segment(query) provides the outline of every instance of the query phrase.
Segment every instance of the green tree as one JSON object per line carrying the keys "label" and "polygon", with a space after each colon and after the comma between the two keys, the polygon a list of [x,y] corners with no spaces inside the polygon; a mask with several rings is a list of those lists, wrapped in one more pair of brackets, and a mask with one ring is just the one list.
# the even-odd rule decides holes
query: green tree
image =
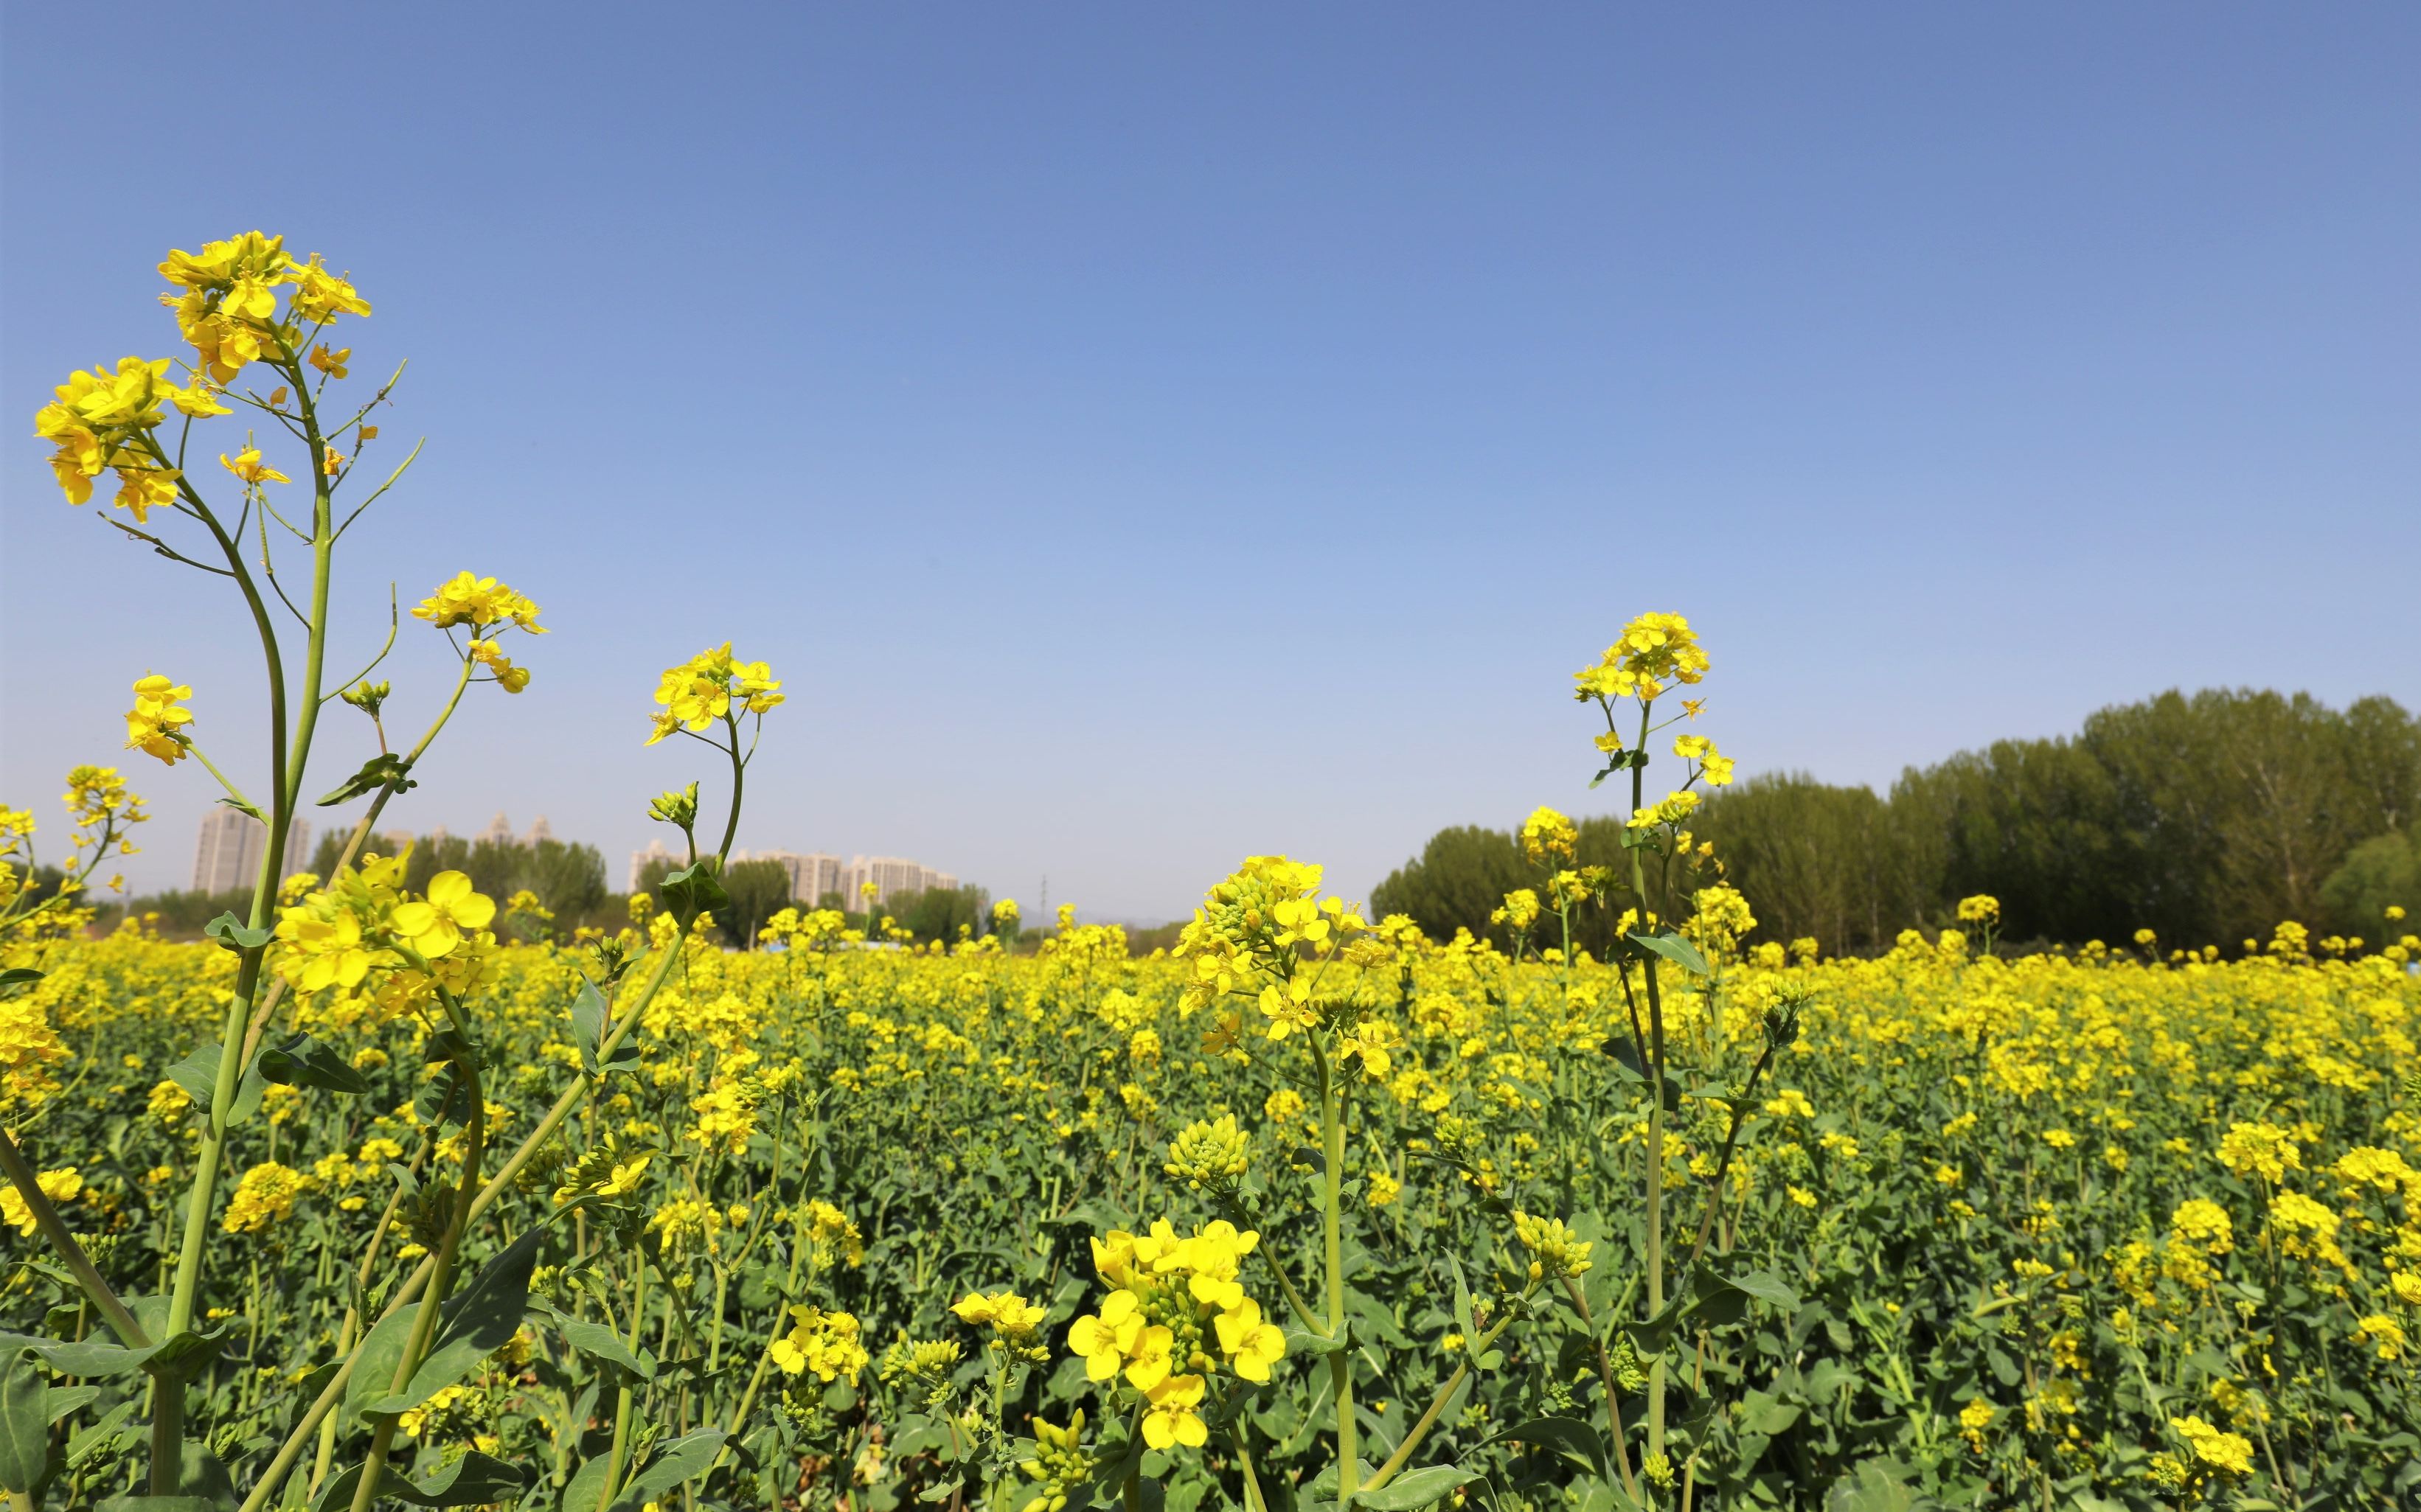
{"label": "green tree", "polygon": [[[2421,826],[2412,831],[2378,835],[2353,848],[2321,885],[2324,918],[2332,930],[2381,944],[2421,928]],[[2406,917],[2391,924],[2384,915],[2390,906],[2404,909]]]}
{"label": "green tree", "polygon": [[1489,916],[1509,890],[1537,884],[1539,872],[1523,859],[1510,833],[1468,825],[1443,830],[1432,835],[1420,851],[1372,889],[1368,905],[1373,916],[1404,913],[1433,938],[1450,939],[1459,927],[1484,938],[1491,930]]}

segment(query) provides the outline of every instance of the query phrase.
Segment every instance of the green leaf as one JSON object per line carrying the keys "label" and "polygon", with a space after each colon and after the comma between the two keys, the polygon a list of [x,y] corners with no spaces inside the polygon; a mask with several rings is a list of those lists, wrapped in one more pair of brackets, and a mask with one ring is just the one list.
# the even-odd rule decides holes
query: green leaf
{"label": "green leaf", "polygon": [[378,1321],[364,1340],[354,1370],[349,1379],[342,1410],[345,1419],[371,1420],[378,1411],[376,1404],[392,1392],[394,1377],[412,1326],[413,1308],[404,1307]]}
{"label": "green leaf", "polygon": [[594,1512],[606,1493],[606,1478],[611,1472],[611,1455],[601,1454],[584,1463],[572,1476],[563,1494],[560,1504],[564,1512]]}
{"label": "green leaf", "polygon": [[1476,1337],[1478,1331],[1476,1323],[1472,1299],[1459,1259],[1449,1255],[1449,1264],[1455,1286],[1453,1303],[1453,1314],[1458,1331],[1467,1342]]}
{"label": "green leaf", "polygon": [[[152,1294],[127,1299],[127,1306],[146,1333],[155,1341],[148,1348],[132,1352],[133,1364],[160,1379],[186,1380],[213,1359],[240,1319],[224,1318],[202,1332],[189,1328],[172,1335],[166,1331],[171,1301],[165,1295]],[[189,1446],[200,1442],[188,1440]]]}
{"label": "green leaf", "polygon": [[307,1034],[298,1034],[281,1046],[261,1050],[257,1064],[260,1076],[271,1083],[360,1095],[369,1090],[367,1081],[336,1050]]}
{"label": "green leaf", "polygon": [[38,969],[24,967],[12,967],[0,971],[0,990],[13,990],[28,988],[44,977],[45,974]]}
{"label": "green leaf", "polygon": [[410,760],[398,755],[386,753],[372,758],[337,787],[316,802],[316,806],[334,806],[371,792],[393,782],[399,793],[417,785],[404,778],[412,765]]}
{"label": "green leaf", "polygon": [[1769,1270],[1753,1270],[1734,1275],[1729,1284],[1757,1301],[1769,1303],[1785,1311],[1795,1313],[1801,1304],[1796,1290]]}
{"label": "green leaf", "polygon": [[1565,1417],[1545,1417],[1526,1421],[1485,1439],[1478,1447],[1513,1440],[1535,1445],[1550,1445],[1567,1450],[1584,1459],[1602,1479],[1608,1475],[1605,1446],[1594,1427],[1579,1419]]}
{"label": "green leaf", "polygon": [[265,826],[268,821],[258,808],[250,803],[232,796],[226,796],[215,801],[220,804],[245,815]]}
{"label": "green leaf", "polygon": [[1684,970],[1700,976],[1710,975],[1711,968],[1695,944],[1670,930],[1661,928],[1653,933],[1634,932],[1628,935],[1628,939],[1642,948],[1671,960]]}
{"label": "green leaf", "polygon": [[1289,1325],[1283,1330],[1287,1357],[1316,1357],[1336,1353],[1347,1346],[1346,1339],[1327,1337],[1298,1326]]}
{"label": "green leaf", "polygon": [[226,949],[239,953],[262,947],[273,938],[273,930],[268,927],[254,928],[244,927],[232,912],[226,912],[210,921],[204,927],[205,934]]}
{"label": "green leaf", "polygon": [[[168,1068],[168,1074],[206,1114],[211,1110],[214,1099],[222,1047],[206,1044]],[[225,1122],[229,1129],[245,1123],[258,1107],[266,1085],[257,1060],[253,1066],[247,1067],[238,1084],[233,1104]]]}
{"label": "green leaf", "polygon": [[414,1104],[415,1118],[424,1125],[451,1126],[464,1124],[469,1114],[469,1091],[456,1067],[449,1062],[438,1075],[422,1083],[415,1096]]}
{"label": "green leaf", "polygon": [[50,1422],[55,1425],[97,1399],[101,1394],[101,1388],[93,1384],[70,1388],[51,1390],[48,1395],[48,1411]]}
{"label": "green leaf", "polygon": [[700,912],[718,912],[727,910],[731,898],[716,873],[714,859],[710,857],[664,877],[658,886],[667,908],[684,933]]}
{"label": "green leaf", "polygon": [[[415,1484],[405,1479],[391,1463],[384,1467],[379,1488],[380,1497],[399,1500],[414,1505],[434,1508],[479,1505],[513,1502],[535,1478],[530,1473],[480,1452],[471,1451],[427,1481]],[[365,1466],[356,1463],[332,1477],[313,1504],[315,1510],[350,1507]]]}
{"label": "green leaf", "polygon": [[133,1396],[121,1402],[94,1424],[71,1436],[67,1442],[65,1459],[70,1469],[80,1468],[101,1451],[116,1447],[115,1437],[143,1403],[139,1396]]}
{"label": "green leaf", "polygon": [[48,1382],[33,1351],[22,1348],[12,1351],[0,1371],[0,1489],[27,1496],[46,1478],[50,1458]]}
{"label": "green leaf", "polygon": [[1643,1358],[1662,1353],[1679,1320],[1683,1308],[1694,1299],[1690,1291],[1683,1289],[1669,1299],[1662,1311],[1647,1320],[1624,1324],[1624,1329],[1632,1340],[1635,1349]]}
{"label": "green leaf", "polygon": [[140,1365],[138,1351],[98,1339],[71,1343],[9,1333],[0,1333],[0,1351],[28,1350],[37,1355],[56,1373],[88,1379],[102,1379],[134,1370]]}
{"label": "green leaf", "polygon": [[221,1504],[208,1496],[182,1495],[156,1497],[129,1493],[111,1497],[98,1504],[95,1512],[222,1512]]}
{"label": "green leaf", "polygon": [[657,1373],[657,1363],[651,1354],[633,1351],[612,1329],[598,1323],[576,1319],[567,1319],[561,1324],[564,1337],[575,1349],[641,1380],[652,1380]]}
{"label": "green leaf", "polygon": [[649,1501],[662,1501],[665,1493],[710,1470],[727,1436],[719,1431],[700,1431],[684,1436],[662,1446],[644,1470],[632,1479],[614,1504],[611,1512],[637,1512]]}
{"label": "green leaf", "polygon": [[488,1262],[463,1291],[446,1304],[445,1320],[434,1345],[403,1391],[380,1399],[369,1411],[398,1413],[417,1406],[471,1372],[487,1356],[512,1339],[526,1313],[529,1283],[544,1228],[528,1230]]}
{"label": "green leaf", "polygon": [[1379,1512],[1413,1512],[1441,1500],[1458,1488],[1478,1478],[1476,1473],[1453,1464],[1430,1466],[1402,1473],[1376,1491],[1356,1494],[1353,1504]]}
{"label": "green leaf", "polygon": [[584,1070],[594,1076],[599,1070],[598,1053],[605,1028],[607,1010],[605,1003],[595,986],[584,977],[571,1009],[571,1019],[575,1042]]}

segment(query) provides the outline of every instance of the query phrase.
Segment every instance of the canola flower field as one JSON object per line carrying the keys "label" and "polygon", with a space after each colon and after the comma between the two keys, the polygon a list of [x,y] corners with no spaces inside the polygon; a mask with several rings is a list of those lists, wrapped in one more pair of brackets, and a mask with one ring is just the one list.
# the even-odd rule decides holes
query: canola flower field
{"label": "canola flower field", "polygon": [[[191,943],[90,925],[146,814],[117,768],[73,769],[62,847],[31,807],[0,811],[0,1489],[11,1506],[198,1512],[489,1506],[585,1512],[770,1508],[1019,1512],[1483,1508],[2390,1508],[2421,1503],[2421,943],[2390,910],[2382,949],[2285,925],[2239,957],[2159,944],[2007,957],[1990,896],[1873,960],[1768,942],[1691,817],[1733,763],[1698,726],[1712,658],[1680,615],[1644,613],[1572,680],[1600,783],[1628,816],[1621,866],[1579,866],[1573,820],[1542,806],[1520,834],[1538,881],[1506,896],[1491,939],[1436,940],[1335,896],[1315,865],[1259,854],[1210,887],[1173,950],[1138,959],[1121,930],[1062,914],[1032,937],[1005,900],[983,934],[914,949],[828,911],[785,912],[743,952],[714,927],[759,740],[781,739],[782,680],[724,644],[664,671],[632,731],[709,772],[651,802],[687,857],[616,931],[555,931],[541,897],[488,898],[451,870],[416,891],[370,838],[474,688],[521,692],[541,611],[512,586],[465,570],[421,600],[397,668],[332,675],[330,570],[341,536],[410,469],[347,494],[398,381],[343,401],[352,351],[324,338],[371,307],[351,280],[255,231],[162,263],[185,357],[76,372],[36,418],[70,506],[117,478],[107,520],[156,553],[226,577],[260,634],[273,728],[256,761],[229,756],[206,679],[133,678],[125,745],[266,821],[267,852],[250,906]],[[283,836],[334,772],[320,804],[351,826],[332,876],[291,875]],[[242,409],[296,444],[283,468],[250,441],[199,467],[195,428]],[[391,732],[408,666],[437,655],[448,670],[416,742]],[[310,560],[305,614],[266,567],[272,544]],[[1575,922],[1612,923],[1608,959],[1573,948]]]}

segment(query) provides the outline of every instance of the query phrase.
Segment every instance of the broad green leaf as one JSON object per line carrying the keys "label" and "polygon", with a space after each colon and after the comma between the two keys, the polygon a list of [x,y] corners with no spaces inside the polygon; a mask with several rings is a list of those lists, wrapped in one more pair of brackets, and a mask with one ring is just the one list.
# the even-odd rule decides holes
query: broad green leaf
{"label": "broad green leaf", "polygon": [[582,1464],[570,1478],[560,1502],[561,1512],[596,1512],[606,1493],[606,1478],[611,1472],[610,1455],[601,1454]]}
{"label": "broad green leaf", "polygon": [[592,1076],[599,1071],[598,1053],[605,1028],[607,1011],[605,1003],[595,986],[584,978],[571,1008],[574,1040],[584,1069]]}
{"label": "broad green leaf", "polygon": [[65,1459],[70,1469],[79,1469],[100,1452],[116,1449],[115,1438],[142,1404],[140,1396],[133,1396],[121,1402],[94,1424],[71,1436],[67,1442]]}
{"label": "broad green leaf", "polygon": [[731,899],[716,873],[714,860],[710,857],[664,877],[658,886],[668,911],[684,932],[700,913],[726,911]]}
{"label": "broad green leaf", "polygon": [[1628,939],[1644,949],[1669,959],[1688,972],[1700,976],[1710,975],[1711,968],[1695,944],[1677,934],[1662,929],[1652,933],[1635,931],[1628,935]]}
{"label": "broad green leaf", "polygon": [[50,1422],[55,1425],[97,1399],[101,1394],[101,1388],[95,1385],[86,1385],[70,1388],[50,1390],[48,1394],[48,1410]]}
{"label": "broad green leaf", "polygon": [[1601,1477],[1607,1476],[1606,1452],[1601,1438],[1591,1425],[1572,1417],[1546,1417],[1529,1420],[1489,1437],[1478,1447],[1510,1440],[1536,1445],[1554,1445],[1578,1456]]}
{"label": "broad green leaf", "polygon": [[39,1361],[30,1349],[12,1349],[0,1368],[0,1489],[28,1496],[46,1476],[50,1453],[48,1383]]}
{"label": "broad green leaf", "polygon": [[650,1353],[635,1352],[611,1329],[599,1323],[568,1318],[561,1326],[565,1339],[576,1349],[642,1380],[653,1380],[657,1372],[657,1364]]}
{"label": "broad green leaf", "polygon": [[1679,1320],[1683,1309],[1694,1298],[1688,1289],[1681,1289],[1669,1299],[1662,1311],[1648,1319],[1625,1324],[1624,1329],[1632,1340],[1636,1352],[1644,1359],[1663,1352]]}
{"label": "broad green leaf", "polygon": [[0,990],[12,990],[30,987],[43,978],[46,974],[37,969],[25,967],[12,967],[0,971]]}
{"label": "broad green leaf", "polygon": [[435,1343],[403,1391],[383,1398],[370,1410],[379,1413],[400,1412],[420,1405],[439,1391],[461,1380],[487,1356],[513,1338],[526,1312],[529,1282],[545,1231],[541,1226],[525,1232],[486,1264],[467,1287],[446,1304],[445,1320]]}
{"label": "broad green leaf", "polygon": [[[534,1478],[527,1471],[474,1450],[422,1483],[407,1480],[391,1462],[384,1467],[378,1489],[381,1500],[393,1499],[418,1506],[433,1508],[483,1505],[514,1502]],[[316,1512],[332,1512],[351,1505],[366,1465],[357,1463],[331,1477],[312,1504]]]}
{"label": "broad green leaf", "polygon": [[371,1330],[361,1346],[356,1364],[348,1380],[342,1411],[344,1419],[368,1421],[381,1410],[375,1405],[392,1393],[394,1378],[412,1325],[414,1307],[404,1307],[379,1321]]}
{"label": "broad green leaf", "polygon": [[661,1500],[665,1493],[710,1470],[726,1436],[719,1431],[695,1432],[660,1446],[646,1467],[633,1476],[614,1504],[612,1512],[639,1512],[648,1502]]}
{"label": "broad green leaf", "polygon": [[[212,1109],[221,1052],[220,1045],[204,1045],[169,1068],[167,1073],[206,1114]],[[258,1110],[266,1085],[257,1061],[241,1077],[226,1124],[229,1129],[242,1125]]]}
{"label": "broad green leaf", "polygon": [[1800,1299],[1795,1289],[1770,1271],[1760,1270],[1739,1273],[1730,1278],[1730,1285],[1757,1300],[1788,1312],[1796,1312],[1800,1305]]}
{"label": "broad green leaf", "polygon": [[103,1379],[139,1368],[140,1352],[107,1341],[105,1335],[75,1343],[0,1332],[0,1351],[31,1350],[58,1374],[92,1379]]}
{"label": "broad green leaf", "polygon": [[1347,1346],[1348,1339],[1339,1337],[1328,1337],[1295,1325],[1289,1325],[1282,1331],[1286,1343],[1286,1353],[1289,1358],[1310,1358],[1336,1353]]}
{"label": "broad green leaf", "polygon": [[268,1082],[356,1095],[368,1091],[368,1082],[336,1050],[307,1034],[298,1034],[280,1046],[260,1051],[257,1063],[259,1075]]}
{"label": "broad green leaf", "polygon": [[1478,1478],[1476,1473],[1453,1464],[1429,1466],[1402,1473],[1376,1491],[1357,1493],[1353,1504],[1379,1512],[1414,1512],[1443,1499],[1461,1486]]}

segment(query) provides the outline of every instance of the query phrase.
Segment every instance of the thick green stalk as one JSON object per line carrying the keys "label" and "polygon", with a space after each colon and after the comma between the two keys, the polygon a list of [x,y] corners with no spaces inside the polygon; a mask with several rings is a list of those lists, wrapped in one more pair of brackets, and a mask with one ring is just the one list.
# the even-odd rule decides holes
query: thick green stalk
{"label": "thick green stalk", "polygon": [[[484,1093],[471,1054],[457,1055],[453,1063],[465,1081],[468,1098],[463,1170],[454,1212],[442,1238],[429,1285],[422,1294],[411,1331],[392,1379],[391,1391],[401,1393],[426,1356],[437,1331],[442,1304],[449,1292],[461,1240],[475,1211],[478,1174],[484,1151]],[[398,1419],[387,1416],[379,1424],[351,1504],[351,1512],[367,1512],[376,1501]],[[462,1034],[463,1022],[449,996],[445,1003],[457,1034]]]}
{"label": "thick green stalk", "polygon": [[127,1348],[148,1348],[151,1342],[136,1320],[90,1261],[46,1194],[41,1192],[35,1171],[23,1156],[5,1127],[0,1127],[0,1170],[16,1188],[35,1224],[68,1267],[89,1300]]}
{"label": "thick green stalk", "polygon": [[[263,950],[245,951],[220,1039],[221,1053],[212,1103],[202,1127],[194,1177],[187,1196],[182,1239],[172,1281],[166,1332],[171,1336],[190,1329],[227,1130],[226,1119],[241,1077],[242,1042],[260,979]],[[188,483],[180,479],[180,490],[218,542],[252,614],[262,646],[268,677],[272,806],[262,865],[249,914],[249,927],[260,927],[276,887],[290,811],[286,687],[281,652],[273,620],[236,543]],[[180,1386],[153,1390],[152,1458],[148,1481],[153,1496],[176,1495],[180,1487],[183,1405]],[[316,655],[324,627],[314,625],[312,638]]]}
{"label": "thick green stalk", "polygon": [[[607,1512],[617,1490],[622,1474],[629,1445],[629,1431],[633,1405],[633,1393],[627,1379],[617,1386],[613,1435],[609,1451],[608,1470],[601,1483],[596,1512]],[[634,1356],[637,1352],[646,1302],[648,1267],[642,1258],[638,1266],[626,1344]]]}
{"label": "thick green stalk", "polygon": [[[1643,952],[1643,969],[1649,1009],[1648,1085],[1650,1104],[1645,1164],[1646,1255],[1648,1314],[1651,1318],[1662,1314],[1665,1301],[1665,1286],[1662,1202],[1665,1109],[1664,1075],[1665,1043],[1656,955]],[[1665,1438],[1665,1366],[1661,1352],[1650,1371],[1648,1409],[1648,1452],[1652,1457],[1663,1454]],[[1653,930],[1639,846],[1630,848],[1633,892],[1642,930]],[[1644,758],[1632,765],[1632,806],[1635,815],[1644,801]],[[1642,702],[1637,756],[1645,757],[1650,704]]]}
{"label": "thick green stalk", "polygon": [[[1315,1040],[1312,1045],[1318,1071],[1323,1138],[1323,1234],[1328,1335],[1332,1340],[1345,1338],[1346,1287],[1341,1241],[1342,1188],[1345,1145],[1337,1088],[1328,1058]],[[1358,1425],[1354,1410],[1350,1348],[1337,1348],[1329,1357],[1335,1409],[1338,1485],[1337,1507],[1347,1509],[1359,1488]]]}

